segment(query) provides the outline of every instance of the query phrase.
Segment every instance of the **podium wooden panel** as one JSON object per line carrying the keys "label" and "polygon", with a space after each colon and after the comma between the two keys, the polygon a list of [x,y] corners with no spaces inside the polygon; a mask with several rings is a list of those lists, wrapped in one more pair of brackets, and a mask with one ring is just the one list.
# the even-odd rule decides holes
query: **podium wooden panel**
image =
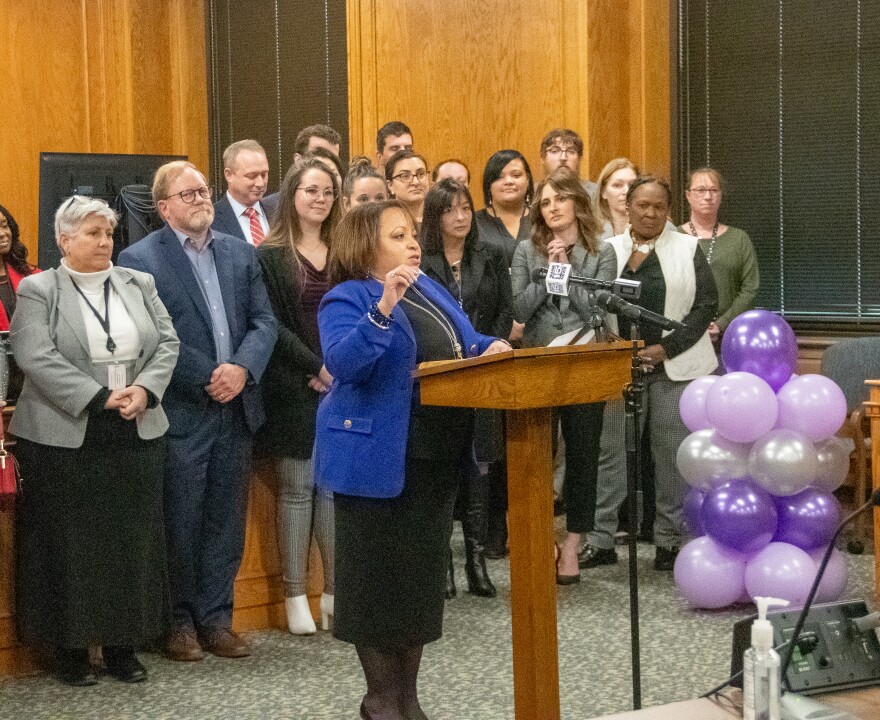
{"label": "podium wooden panel", "polygon": [[478,358],[422,364],[415,373],[420,380],[421,404],[502,409],[507,411],[508,504],[515,709],[517,720],[556,720],[560,718],[553,517],[551,407],[616,399],[630,378],[631,345],[625,342],[569,347],[524,349]]}

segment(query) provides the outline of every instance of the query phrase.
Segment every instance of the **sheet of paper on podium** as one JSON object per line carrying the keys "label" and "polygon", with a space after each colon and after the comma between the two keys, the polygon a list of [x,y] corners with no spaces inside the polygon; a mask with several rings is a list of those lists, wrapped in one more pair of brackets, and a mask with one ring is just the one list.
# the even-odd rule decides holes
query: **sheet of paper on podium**
{"label": "sheet of paper on podium", "polygon": [[548,344],[547,347],[559,347],[573,345],[585,345],[592,341],[595,337],[595,331],[591,329],[585,332],[585,328],[582,327],[575,330],[557,337]]}

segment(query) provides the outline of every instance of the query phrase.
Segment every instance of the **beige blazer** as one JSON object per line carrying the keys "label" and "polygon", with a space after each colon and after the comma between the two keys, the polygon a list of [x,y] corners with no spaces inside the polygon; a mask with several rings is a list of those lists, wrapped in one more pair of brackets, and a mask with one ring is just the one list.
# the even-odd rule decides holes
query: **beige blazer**
{"label": "beige blazer", "polygon": [[[54,269],[23,278],[19,286],[16,308],[10,327],[10,339],[14,357],[26,376],[10,425],[10,432],[34,442],[58,447],[79,448],[83,442],[88,420],[88,405],[103,387],[92,377],[89,344],[77,294],[69,274]],[[122,300],[137,329],[141,344],[132,384],[141,385],[159,400],[157,406],[149,409],[137,420],[139,437],[146,440],[162,436],[169,426],[161,401],[177,361],[179,342],[168,313],[159,298],[151,275],[126,268],[114,267],[110,273],[111,286]]]}

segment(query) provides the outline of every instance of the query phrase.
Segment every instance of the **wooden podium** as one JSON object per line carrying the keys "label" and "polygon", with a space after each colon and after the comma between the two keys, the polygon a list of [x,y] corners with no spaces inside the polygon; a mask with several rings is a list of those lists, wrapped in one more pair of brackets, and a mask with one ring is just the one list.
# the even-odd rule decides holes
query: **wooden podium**
{"label": "wooden podium", "polygon": [[620,398],[624,385],[630,381],[631,347],[629,341],[579,346],[525,349],[470,359],[424,363],[414,372],[421,385],[422,404],[506,410],[509,503],[508,516],[509,531],[515,714],[518,720],[560,720],[554,551],[551,408],[558,406],[594,402]]}

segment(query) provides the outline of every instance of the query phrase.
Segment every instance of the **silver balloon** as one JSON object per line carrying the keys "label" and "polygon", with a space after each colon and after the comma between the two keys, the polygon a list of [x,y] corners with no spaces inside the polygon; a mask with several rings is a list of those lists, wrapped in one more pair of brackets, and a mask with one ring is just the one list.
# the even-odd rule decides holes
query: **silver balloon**
{"label": "silver balloon", "polygon": [[797,494],[812,484],[818,469],[817,453],[815,445],[804,435],[796,431],[785,429],[776,429],[767,433],[756,441],[752,447],[749,457],[749,473],[756,482],[772,494],[778,496],[789,496]]}
{"label": "silver balloon", "polygon": [[733,479],[748,475],[748,461],[749,445],[732,442],[713,429],[703,429],[690,434],[678,448],[676,461],[679,472],[689,485],[702,490],[709,490]]}
{"label": "silver balloon", "polygon": [[850,465],[851,443],[839,437],[832,437],[816,444],[817,458],[817,472],[812,485],[822,491],[831,493],[843,484],[848,474]]}

